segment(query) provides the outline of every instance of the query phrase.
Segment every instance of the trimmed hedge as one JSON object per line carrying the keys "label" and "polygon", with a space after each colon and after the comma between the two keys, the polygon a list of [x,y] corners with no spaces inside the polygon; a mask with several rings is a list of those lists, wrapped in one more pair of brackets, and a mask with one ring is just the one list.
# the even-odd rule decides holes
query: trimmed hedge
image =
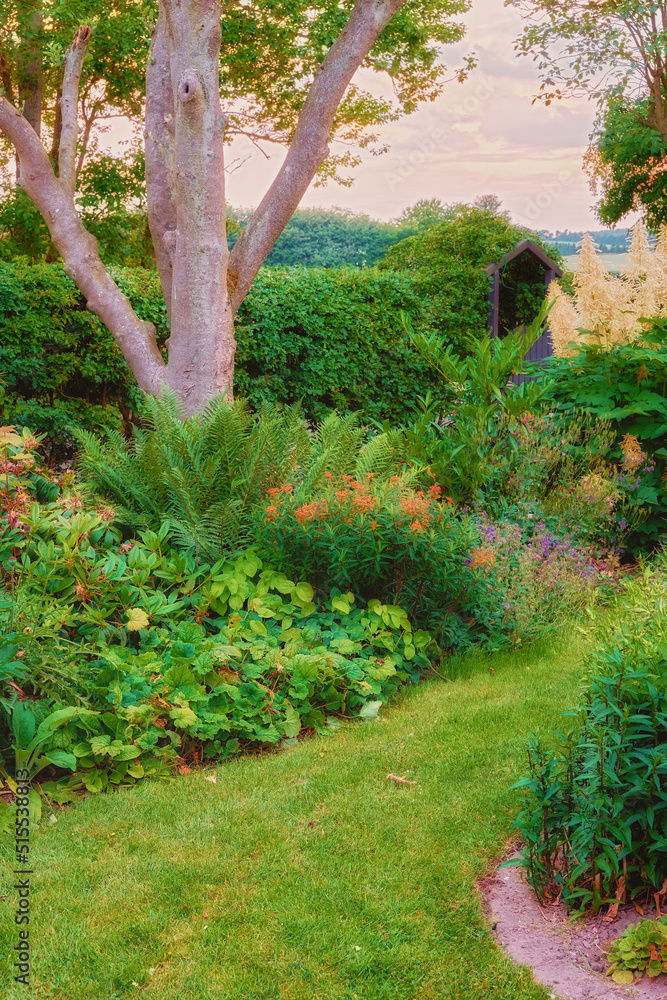
{"label": "trimmed hedge", "polygon": [[[432,372],[408,342],[398,322],[399,311],[406,310],[416,328],[422,327],[422,306],[408,276],[374,269],[263,268],[237,317],[236,393],[255,403],[266,400],[290,403],[303,398],[307,418],[318,421],[332,409],[361,411],[364,418],[400,420],[407,416],[416,396],[438,388]],[[70,424],[93,430],[122,426],[140,406],[140,392],[110,333],[85,306],[84,299],[59,264],[0,263],[0,366],[6,385],[2,422],[29,425],[33,430],[49,434],[53,454],[60,456],[72,448]],[[167,316],[156,273],[144,269],[114,269],[113,274],[141,318],[154,322],[161,347],[168,336]]]}

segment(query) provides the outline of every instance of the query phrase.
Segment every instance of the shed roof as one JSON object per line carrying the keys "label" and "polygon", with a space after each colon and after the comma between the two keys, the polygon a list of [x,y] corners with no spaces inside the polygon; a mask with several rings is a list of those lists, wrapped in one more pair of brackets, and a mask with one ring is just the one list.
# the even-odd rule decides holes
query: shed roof
{"label": "shed roof", "polygon": [[504,254],[500,261],[488,265],[484,270],[485,275],[490,277],[505,265],[528,249],[533,255],[539,259],[546,269],[554,270],[556,278],[562,277],[562,270],[554,261],[550,259],[542,249],[529,239],[524,239],[518,243],[514,249]]}

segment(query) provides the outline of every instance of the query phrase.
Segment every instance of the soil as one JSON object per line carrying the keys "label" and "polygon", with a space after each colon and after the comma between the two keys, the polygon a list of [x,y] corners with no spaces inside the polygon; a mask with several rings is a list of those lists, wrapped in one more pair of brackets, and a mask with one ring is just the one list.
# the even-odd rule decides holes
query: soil
{"label": "soil", "polygon": [[[515,962],[530,967],[536,980],[551,990],[553,998],[565,1000],[611,1000],[625,998],[636,1000],[667,1000],[667,975],[662,974],[652,981],[645,975],[630,986],[617,986],[604,974],[608,966],[605,951],[613,940],[622,934],[626,927],[643,918],[632,905],[620,908],[615,922],[605,922],[603,914],[570,923],[565,906],[561,902],[542,907],[526,881],[522,866],[498,868],[481,886],[487,915],[497,941]],[[654,908],[644,913],[644,917],[655,919],[658,915]],[[519,855],[513,851],[506,860]]]}

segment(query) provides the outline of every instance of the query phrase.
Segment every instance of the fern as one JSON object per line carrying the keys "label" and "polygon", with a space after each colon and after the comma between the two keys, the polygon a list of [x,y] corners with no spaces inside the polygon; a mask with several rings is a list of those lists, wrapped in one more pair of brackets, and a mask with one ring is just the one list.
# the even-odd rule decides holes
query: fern
{"label": "fern", "polygon": [[214,400],[200,416],[183,420],[176,396],[166,390],[161,398],[145,397],[141,427],[135,427],[129,443],[120,434],[110,434],[104,443],[84,430],[76,433],[81,447],[78,462],[88,486],[114,504],[120,521],[132,530],[157,529],[167,523],[174,543],[183,548],[193,548],[212,559],[248,543],[248,514],[253,506],[267,501],[269,489],[291,483],[302,488],[306,495],[319,489],[327,472],[337,479],[348,473],[360,477],[371,471],[377,478],[387,477],[400,469],[399,431],[380,434],[363,444],[364,432],[354,414],[331,414],[310,433],[299,404],[287,407],[265,403],[253,414],[244,399],[228,404],[222,396]]}

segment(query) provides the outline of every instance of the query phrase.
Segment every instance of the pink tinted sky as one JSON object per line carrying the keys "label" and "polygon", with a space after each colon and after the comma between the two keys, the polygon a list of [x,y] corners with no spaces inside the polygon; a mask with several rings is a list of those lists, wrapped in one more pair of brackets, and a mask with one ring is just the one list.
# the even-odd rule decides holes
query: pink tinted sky
{"label": "pink tinted sky", "polygon": [[[366,156],[354,173],[354,184],[349,188],[330,183],[324,188],[311,187],[302,200],[302,207],[340,207],[388,221],[420,198],[438,198],[444,203],[470,201],[479,194],[496,194],[516,222],[534,229],[561,230],[602,229],[593,212],[594,199],[581,163],[596,112],[592,101],[568,100],[549,106],[532,102],[540,83],[535,62],[514,54],[513,43],[524,22],[514,9],[503,6],[503,0],[473,0],[473,9],[463,16],[468,29],[464,42],[443,50],[445,65],[456,67],[467,52],[476,51],[479,64],[464,84],[450,83],[438,100],[422,106],[415,114],[382,129],[382,137],[391,149],[381,157]],[[246,140],[238,138],[231,148],[228,159],[243,163],[228,176],[227,191],[230,205],[256,207],[282,162],[283,151],[270,146],[268,159]],[[386,85],[371,74],[363,82],[376,90]],[[619,224],[624,228],[638,219],[635,213]]]}

